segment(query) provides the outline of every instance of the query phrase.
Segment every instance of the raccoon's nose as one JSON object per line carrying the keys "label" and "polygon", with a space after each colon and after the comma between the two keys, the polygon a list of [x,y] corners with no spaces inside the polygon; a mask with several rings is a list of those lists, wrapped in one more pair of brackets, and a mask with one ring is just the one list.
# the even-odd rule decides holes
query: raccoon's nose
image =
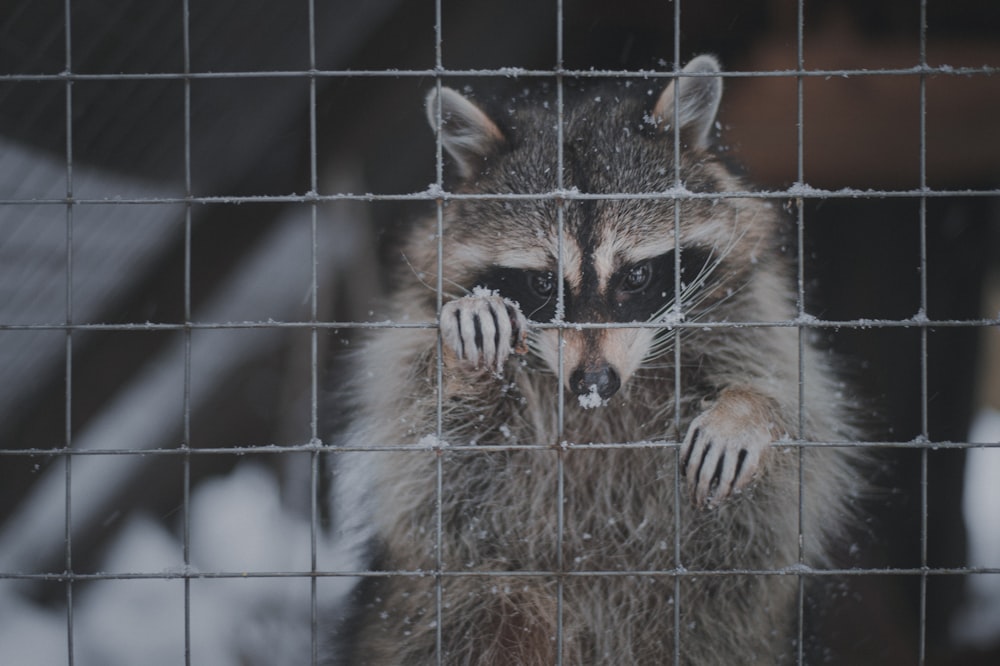
{"label": "raccoon's nose", "polygon": [[592,387],[596,387],[599,397],[606,400],[616,393],[621,385],[619,374],[611,365],[605,362],[599,364],[578,366],[570,375],[570,388],[576,395],[586,395],[591,393]]}

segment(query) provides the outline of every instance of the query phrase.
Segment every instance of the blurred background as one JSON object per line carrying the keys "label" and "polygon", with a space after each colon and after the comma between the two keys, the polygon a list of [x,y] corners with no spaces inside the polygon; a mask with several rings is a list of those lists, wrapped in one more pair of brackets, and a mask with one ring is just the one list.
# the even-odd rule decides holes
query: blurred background
{"label": "blurred background", "polygon": [[[437,13],[433,1],[325,1],[201,0],[150,3],[137,0],[0,0],[0,556],[0,664],[246,663],[298,663],[288,654],[310,656],[312,595],[336,597],[343,579],[268,576],[184,578],[183,572],[304,572],[337,568],[336,548],[325,543],[314,501],[324,490],[318,448],[337,424],[337,405],[326,396],[342,382],[341,352],[352,349],[357,330],[330,323],[381,320],[382,270],[401,225],[432,208],[425,193],[436,180],[434,139],[421,108],[437,62]],[[842,566],[906,571],[843,577],[807,609],[810,664],[1000,664],[1000,528],[996,519],[1000,391],[1000,5],[988,2],[927,0],[925,32],[919,2],[807,1],[802,5],[801,64],[828,74],[802,78],[799,141],[799,36],[799,5],[781,0],[681,2],[666,2],[563,0],[561,17],[555,2],[442,0],[440,59],[449,86],[516,88],[540,70],[672,71],[677,36],[681,61],[714,52],[729,72],[773,74],[727,78],[720,120],[720,147],[760,188],[780,190],[798,182],[836,195],[786,201],[791,219],[802,218],[806,311],[820,319],[854,323],[819,331],[824,343],[841,355],[869,418],[868,441],[901,445],[879,447],[870,519],[844,548]],[[274,617],[295,618],[296,632]]]}

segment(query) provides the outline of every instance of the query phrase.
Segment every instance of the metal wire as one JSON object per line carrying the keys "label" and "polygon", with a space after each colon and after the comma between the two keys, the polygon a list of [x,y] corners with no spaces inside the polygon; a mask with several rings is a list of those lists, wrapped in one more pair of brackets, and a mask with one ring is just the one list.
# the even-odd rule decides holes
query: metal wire
{"label": "metal wire", "polygon": [[[1000,574],[1000,567],[898,567],[876,568],[818,568],[796,565],[766,569],[729,568],[725,569],[690,569],[682,567],[645,570],[639,569],[617,570],[565,570],[561,575],[568,578],[588,578],[644,576],[666,578],[686,578],[760,576],[805,576],[819,578],[898,576],[941,577]],[[0,577],[15,580],[50,581],[67,583],[109,580],[191,580],[297,578],[309,577],[324,578],[360,577],[367,578],[402,577],[425,578],[430,572],[407,569],[393,569],[387,570],[325,569],[312,573],[299,570],[267,571],[181,571],[94,573],[4,573]],[[550,578],[554,572],[534,569],[528,570],[443,570],[432,574],[446,578]]]}
{"label": "metal wire", "polygon": [[[65,409],[65,434],[64,447],[67,454],[72,448],[73,328],[74,315],[73,306],[73,219],[74,210],[72,202],[74,194],[73,167],[73,94],[73,82],[67,79],[65,84],[66,102],[66,214],[66,298],[65,378],[66,384]],[[73,571],[72,544],[72,456],[66,455],[64,459],[65,473],[65,571]],[[68,665],[74,666],[74,616],[73,581],[66,580],[66,620]],[[65,33],[65,55],[66,71],[72,71],[71,0],[66,0],[64,7]]]}
{"label": "metal wire", "polygon": [[955,198],[1000,197],[1000,188],[966,189],[933,189],[929,188],[868,190],[848,187],[835,190],[822,189],[803,184],[795,184],[786,189],[770,190],[730,190],[723,192],[691,192],[682,186],[668,191],[641,193],[618,193],[596,194],[569,190],[527,194],[514,193],[492,194],[449,192],[435,188],[413,193],[364,194],[344,193],[291,195],[213,196],[128,198],[60,198],[0,199],[0,205],[142,205],[284,203],[317,203],[342,201],[379,202],[422,201],[428,202],[473,200],[494,201],[625,201],[629,200],[646,201],[688,199],[722,200],[729,199],[773,199],[777,200],[800,199],[807,200],[842,199]]}
{"label": "metal wire", "polygon": [[[69,70],[54,74],[0,74],[0,82],[81,81],[187,80],[300,78],[304,79],[389,78],[470,78],[474,77],[497,78],[555,78],[560,75],[567,78],[648,79],[671,79],[676,75],[673,71],[634,69],[623,70],[607,69],[533,69],[514,67],[491,69],[447,69],[441,64],[432,69],[340,70],[295,70],[223,71],[180,73],[79,73]],[[992,75],[1000,73],[1000,67],[989,66],[967,67],[918,65],[904,68],[783,69],[746,71],[730,70],[721,74],[726,78],[792,78],[796,77],[817,78],[847,78],[918,75],[968,76],[973,75]]]}
{"label": "metal wire", "polygon": [[[683,330],[677,329],[676,340],[673,351],[674,373],[674,431],[680,434],[682,413],[681,404],[682,386],[680,373],[683,341]],[[681,613],[682,609],[681,576],[673,577],[673,633],[675,637],[673,648],[673,666],[681,666]],[[674,189],[684,189],[680,178],[680,138],[679,105],[675,99],[672,120],[674,151],[673,149]],[[680,73],[680,35],[681,1],[674,4],[673,26],[674,48],[674,73]],[[674,452],[674,507],[680,507],[682,502],[681,453],[679,445]],[[682,524],[680,511],[674,510],[674,533],[673,546],[675,567],[680,568],[684,567],[681,555],[681,542]],[[681,303],[681,259],[680,252],[674,252],[674,303]],[[675,203],[673,207],[673,238],[675,247],[681,247],[680,232],[680,206]]]}
{"label": "metal wire", "polygon": [[[129,456],[133,455],[175,457],[228,455],[241,456],[323,452],[329,450],[325,444],[317,442],[298,445],[277,445],[269,444],[238,446],[219,448],[214,447],[182,449],[178,448],[137,448],[69,450],[62,449],[26,448],[0,450],[0,457],[65,458],[99,456]],[[780,442],[780,446],[808,448],[919,449],[952,450],[969,448],[1000,449],[1000,442],[971,443],[964,441],[925,440],[921,435],[910,441],[857,441],[853,440],[831,441],[803,441],[791,439]],[[637,442],[617,442],[578,444],[567,442],[561,443],[560,448],[567,451],[576,450],[678,448],[679,443],[671,441],[646,441]],[[477,444],[447,444],[447,451],[503,451],[552,450],[548,445],[508,443],[501,445]],[[372,452],[417,451],[428,450],[425,446],[400,443],[375,445],[338,447],[338,452]],[[0,572],[0,578],[7,576],[7,572]]]}
{"label": "metal wire", "polygon": [[[920,290],[920,314],[925,316],[928,311],[927,267],[927,196],[920,196],[919,200]],[[921,357],[920,362],[920,390],[921,440],[930,441],[928,422],[928,328],[920,328]],[[920,558],[921,568],[925,573],[928,568],[927,551],[928,531],[927,527],[928,505],[928,450],[925,446],[921,451],[921,495]],[[919,169],[920,189],[927,189],[926,151],[926,74],[921,74],[919,80]],[[923,572],[920,577],[920,594],[918,652],[919,665],[923,666],[926,662],[927,632],[927,575]],[[927,65],[927,9],[926,0],[920,0],[919,48],[921,65]]]}
{"label": "metal wire", "polygon": [[[320,647],[323,641],[320,635],[318,581],[318,546],[320,535],[320,512],[319,508],[321,451],[318,446],[310,455],[309,496],[310,562],[310,657],[312,666],[316,666],[320,660]],[[319,427],[319,328],[314,325],[310,328],[310,387],[309,414],[311,443],[321,444]],[[310,193],[318,193],[319,185],[317,113],[317,84],[315,76],[309,78],[309,167]],[[311,262],[310,287],[310,323],[314,324],[318,321],[319,303],[318,201],[310,204]],[[308,23],[309,65],[311,71],[316,68],[316,40],[317,34],[315,0],[308,0]]]}
{"label": "metal wire", "polygon": [[[342,321],[285,321],[257,320],[255,321],[167,323],[136,323],[104,324],[98,323],[0,324],[0,331],[120,331],[163,331],[261,329],[323,329],[329,330],[354,329],[419,329],[436,328],[436,322],[399,322],[389,320],[378,322]],[[919,313],[912,317],[901,319],[875,319],[863,318],[844,320],[820,320],[808,315],[800,319],[765,321],[733,321],[718,323],[690,322],[664,323],[650,323],[638,325],[644,328],[697,329],[743,328],[862,329],[916,328],[921,329],[944,328],[980,328],[1000,325],[1000,317],[992,319],[930,319]],[[581,323],[551,322],[532,326],[541,330],[571,328],[575,330],[596,329],[636,328],[637,324],[612,322],[604,323]]]}
{"label": "metal wire", "polygon": [[[442,636],[443,616],[443,474],[443,408],[444,396],[443,341],[439,331],[436,342],[436,414],[435,443],[437,447],[435,466],[436,497],[435,514],[435,661],[438,666],[443,662]],[[442,103],[442,78],[435,76],[436,93],[435,122],[435,188],[444,193],[443,139],[440,132],[443,126]],[[444,296],[443,237],[444,233],[443,214],[444,200],[438,197],[435,208],[437,246],[436,275],[436,311],[439,322]],[[442,39],[441,0],[435,0],[435,54],[436,70],[443,70],[442,49]]]}
{"label": "metal wire", "polygon": [[[804,198],[796,197],[796,215],[797,253],[796,276],[797,318],[806,318],[805,305],[805,257],[804,240],[805,218]],[[796,76],[796,112],[797,116],[796,159],[797,185],[805,185],[804,162],[804,134],[805,130],[804,111],[804,77]],[[800,440],[804,436],[805,410],[805,330],[801,327],[797,328],[798,359],[798,403],[797,436]],[[797,595],[796,642],[796,658],[799,666],[805,662],[805,577],[799,575]],[[804,486],[803,447],[797,449],[798,483],[798,532],[797,557],[799,566],[804,566],[804,526],[803,522],[805,490]],[[804,71],[804,0],[799,0],[797,4],[797,15],[796,26],[797,68]]]}
{"label": "metal wire", "polygon": [[[556,665],[562,666],[564,655],[564,622],[565,566],[563,548],[565,529],[565,449],[563,445],[565,438],[565,362],[563,328],[558,330],[557,365],[557,410],[558,449],[556,449],[557,461],[557,544],[556,556],[557,584]],[[566,199],[558,199],[557,204],[557,266],[556,270],[557,298],[556,321],[562,323],[565,311],[564,263],[565,257],[565,221]],[[557,113],[557,188],[560,192],[565,188],[564,179],[565,160],[564,119],[564,75],[556,73]],[[563,69],[563,0],[557,0],[557,47],[556,60],[558,73]]]}
{"label": "metal wire", "polygon": [[[180,450],[186,454],[183,458],[182,533],[182,553],[185,570],[191,569],[191,458],[190,454],[191,430],[191,355],[193,329],[190,324],[193,318],[191,304],[192,237],[193,205],[189,202],[184,205],[184,326],[183,330],[184,358],[183,430]],[[184,82],[184,185],[185,199],[193,196],[192,165],[191,80],[185,77]],[[191,665],[191,577],[184,577],[184,660],[186,666]],[[189,0],[182,0],[182,23],[184,71],[190,74],[191,66],[190,37],[190,9]]]}

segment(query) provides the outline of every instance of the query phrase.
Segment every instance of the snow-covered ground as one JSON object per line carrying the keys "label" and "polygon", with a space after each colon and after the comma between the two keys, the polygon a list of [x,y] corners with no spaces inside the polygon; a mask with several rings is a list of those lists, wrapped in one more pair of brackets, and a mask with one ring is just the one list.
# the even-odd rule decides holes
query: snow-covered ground
{"label": "snow-covered ground", "polygon": [[[966,463],[965,494],[963,506],[969,532],[969,567],[1000,568],[1000,483],[1000,447],[968,449]],[[1000,574],[978,574],[969,576],[966,604],[953,620],[952,629],[955,637],[959,642],[975,646],[994,645],[1000,637]],[[985,408],[978,415],[971,430],[969,440],[973,443],[1000,443],[1000,411]]]}
{"label": "snow-covered ground", "polygon": [[[309,663],[311,648],[311,578],[294,576],[193,579],[190,584],[190,663],[218,666]],[[311,559],[310,521],[281,507],[277,482],[267,469],[246,460],[228,476],[202,483],[191,496],[190,567],[193,572],[309,572]],[[79,586],[74,594],[73,637],[74,663],[83,666],[153,666],[184,663],[185,637],[185,595],[183,579],[107,579]],[[0,665],[49,666],[69,663],[66,610],[47,610],[25,599],[11,584],[0,587]],[[178,573],[184,570],[181,542],[148,516],[130,519],[103,562],[102,573]],[[317,555],[324,570],[347,570],[358,565],[319,538]],[[334,602],[352,584],[348,578],[332,577],[317,580],[317,596],[321,606]]]}

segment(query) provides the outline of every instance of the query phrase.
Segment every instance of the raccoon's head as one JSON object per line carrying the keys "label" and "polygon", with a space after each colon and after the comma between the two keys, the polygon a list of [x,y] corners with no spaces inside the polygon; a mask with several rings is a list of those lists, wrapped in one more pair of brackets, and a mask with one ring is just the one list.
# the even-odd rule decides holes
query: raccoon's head
{"label": "raccoon's head", "polygon": [[[553,104],[527,98],[492,116],[453,89],[432,90],[427,99],[428,117],[460,174],[460,191],[489,194],[547,193],[551,196],[456,199],[444,209],[443,263],[447,281],[469,290],[482,285],[516,302],[531,321],[586,325],[535,329],[529,346],[585,405],[609,399],[645,364],[651,364],[671,347],[669,321],[695,317],[738,292],[768,223],[755,220],[762,205],[758,201],[675,197],[558,197],[559,191],[604,194],[669,192],[676,186],[675,173],[691,191],[719,191],[734,188],[736,182],[708,149],[722,90],[718,63],[710,56],[698,56],[658,95],[586,95],[567,103],[560,119]],[[674,148],[676,137],[681,143],[679,167]],[[619,326],[637,322],[646,326]]]}

